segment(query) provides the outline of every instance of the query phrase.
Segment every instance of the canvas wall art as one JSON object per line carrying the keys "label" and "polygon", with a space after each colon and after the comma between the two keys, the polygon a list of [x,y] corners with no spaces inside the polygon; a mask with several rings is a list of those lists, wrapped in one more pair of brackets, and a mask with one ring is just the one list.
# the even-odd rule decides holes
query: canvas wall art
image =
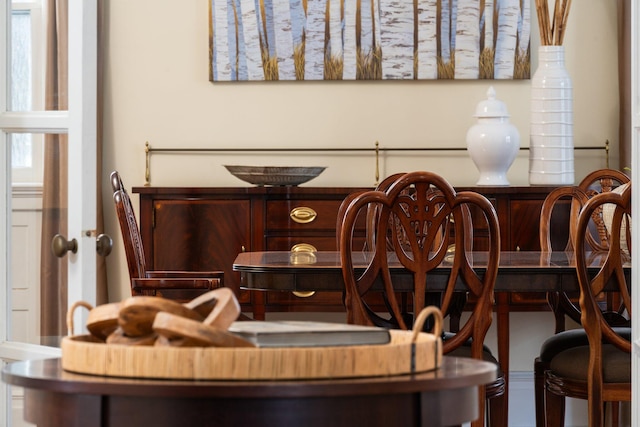
{"label": "canvas wall art", "polygon": [[210,80],[215,82],[272,80],[291,81],[344,80],[426,80],[451,79],[530,79],[530,0],[210,0],[210,29],[209,33],[210,59]]}

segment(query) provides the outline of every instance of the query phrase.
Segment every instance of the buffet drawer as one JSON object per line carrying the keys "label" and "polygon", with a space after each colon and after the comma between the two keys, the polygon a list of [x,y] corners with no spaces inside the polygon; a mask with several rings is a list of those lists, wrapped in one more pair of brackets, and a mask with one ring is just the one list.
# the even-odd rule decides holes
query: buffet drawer
{"label": "buffet drawer", "polygon": [[277,200],[266,202],[266,230],[325,230],[335,232],[338,211],[342,201],[340,200]]}

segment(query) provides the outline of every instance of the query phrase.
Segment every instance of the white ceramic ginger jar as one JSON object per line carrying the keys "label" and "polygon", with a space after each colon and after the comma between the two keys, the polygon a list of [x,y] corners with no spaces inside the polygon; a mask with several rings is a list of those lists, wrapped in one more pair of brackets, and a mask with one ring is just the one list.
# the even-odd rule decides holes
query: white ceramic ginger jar
{"label": "white ceramic ginger jar", "polygon": [[474,116],[478,121],[468,131],[466,136],[467,150],[479,171],[480,175],[477,185],[482,186],[508,186],[507,172],[517,155],[520,147],[520,136],[516,127],[510,123],[506,105],[496,98],[496,92],[492,86],[487,90],[487,99],[478,103]]}

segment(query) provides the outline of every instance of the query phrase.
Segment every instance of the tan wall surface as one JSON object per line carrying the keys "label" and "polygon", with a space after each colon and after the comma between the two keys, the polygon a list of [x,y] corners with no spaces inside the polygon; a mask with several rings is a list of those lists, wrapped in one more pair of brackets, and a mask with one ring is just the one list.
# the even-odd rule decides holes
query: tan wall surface
{"label": "tan wall surface", "polygon": [[[465,134],[474,121],[475,105],[483,99],[489,86],[493,85],[499,98],[507,104],[513,124],[519,129],[522,146],[528,146],[530,81],[271,82],[211,83],[208,79],[208,0],[113,0],[105,3],[106,50],[105,55],[104,188],[108,190],[108,172],[116,168],[120,171],[127,187],[144,185],[144,145],[147,140],[155,147],[197,147],[201,148],[262,147],[310,148],[373,147],[377,140],[382,147],[466,147]],[[615,3],[608,0],[573,1],[565,40],[567,68],[573,79],[575,140],[576,146],[602,146],[607,139],[612,142],[611,165],[617,165],[618,94],[617,83],[617,36]],[[376,160],[371,153],[307,153],[302,155],[278,153],[274,155],[223,154],[185,155],[154,154],[151,159],[152,185],[199,186],[229,186],[246,185],[227,173],[222,164],[329,166],[321,176],[305,185],[329,186],[374,185]],[[440,173],[455,185],[473,185],[479,173],[466,151],[437,153],[416,152],[386,154],[380,160],[380,174],[384,176],[399,171],[423,169]],[[106,229],[115,237],[114,252],[109,258],[110,299],[115,300],[128,296],[128,279],[122,245],[109,191],[105,190]],[[576,152],[576,180],[581,179],[588,171],[605,166],[604,151]],[[528,152],[522,150],[507,175],[512,185],[528,185]],[[532,18],[532,71],[537,65],[538,27],[534,11]]]}

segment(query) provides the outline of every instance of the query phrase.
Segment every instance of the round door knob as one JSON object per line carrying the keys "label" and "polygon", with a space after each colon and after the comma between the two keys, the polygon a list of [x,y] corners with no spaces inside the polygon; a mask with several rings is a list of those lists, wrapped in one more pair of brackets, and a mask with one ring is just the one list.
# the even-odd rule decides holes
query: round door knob
{"label": "round door knob", "polygon": [[78,248],[77,241],[75,238],[68,242],[65,237],[57,233],[53,238],[51,247],[54,255],[61,258],[69,251],[76,253]]}
{"label": "round door knob", "polygon": [[113,244],[112,238],[106,234],[99,234],[96,240],[96,250],[97,254],[104,257],[108,256],[111,252]]}

